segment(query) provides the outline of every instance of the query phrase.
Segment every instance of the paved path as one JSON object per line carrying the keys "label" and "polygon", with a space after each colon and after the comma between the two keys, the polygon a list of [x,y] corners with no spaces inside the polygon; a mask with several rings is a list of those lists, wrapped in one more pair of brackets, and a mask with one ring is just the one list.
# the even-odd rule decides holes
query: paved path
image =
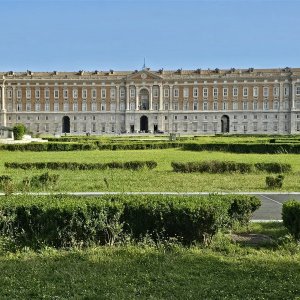
{"label": "paved path", "polygon": [[[255,212],[252,220],[255,221],[268,221],[274,220],[279,221],[283,218],[281,218],[282,203],[287,200],[294,199],[300,202],[300,192],[281,193],[263,192],[236,192],[234,193],[221,193],[224,194],[239,194],[256,195],[261,199],[262,203],[261,207]],[[80,196],[98,196],[112,194],[110,195],[123,194],[137,195],[140,194],[148,194],[181,195],[207,195],[211,193],[205,192],[192,192],[188,193],[166,192],[111,192],[70,192],[65,194]],[[62,194],[60,193],[46,193],[42,192],[40,193],[27,193],[33,195],[39,195]],[[0,193],[0,197],[4,195],[3,193]],[[22,193],[14,193],[18,195]]]}

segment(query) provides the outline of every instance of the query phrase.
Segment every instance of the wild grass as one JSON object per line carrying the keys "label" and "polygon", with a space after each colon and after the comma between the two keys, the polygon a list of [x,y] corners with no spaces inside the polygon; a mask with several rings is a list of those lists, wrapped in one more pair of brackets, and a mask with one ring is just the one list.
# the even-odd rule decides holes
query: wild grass
{"label": "wild grass", "polygon": [[4,162],[37,162],[60,161],[78,162],[82,163],[97,162],[103,163],[112,161],[151,160],[158,162],[157,168],[150,170],[132,171],[124,170],[82,171],[68,171],[64,170],[56,171],[49,171],[49,173],[56,173],[60,175],[58,184],[53,190],[58,191],[143,191],[148,192],[152,191],[193,192],[258,191],[267,191],[265,180],[267,173],[259,172],[248,174],[211,174],[189,173],[183,174],[172,172],[171,163],[173,161],[185,162],[190,161],[217,160],[225,160],[254,163],[261,162],[275,162],[288,163],[292,165],[292,172],[286,174],[282,189],[276,189],[283,191],[300,191],[300,164],[299,155],[295,154],[239,154],[216,152],[202,152],[182,151],[178,149],[164,149],[162,150],[141,150],[119,151],[93,151],[53,152],[49,153],[45,152],[16,152],[0,151],[0,175],[8,175],[12,177],[15,184],[15,190],[21,190],[20,184],[25,177],[31,177],[45,172],[45,170],[17,170],[4,168]]}
{"label": "wild grass", "polygon": [[[0,255],[0,299],[297,299],[300,295],[300,250],[290,243],[284,246],[264,247],[240,246],[221,234],[209,247],[194,246],[186,248],[175,243],[164,242],[155,246],[148,242],[137,245],[130,244],[110,247],[93,247],[85,249],[59,250],[47,248],[39,252],[34,252],[28,249],[20,250],[16,252],[3,251]],[[281,223],[270,223],[250,225],[250,232],[258,232],[271,233],[277,240],[285,234],[284,229]]]}

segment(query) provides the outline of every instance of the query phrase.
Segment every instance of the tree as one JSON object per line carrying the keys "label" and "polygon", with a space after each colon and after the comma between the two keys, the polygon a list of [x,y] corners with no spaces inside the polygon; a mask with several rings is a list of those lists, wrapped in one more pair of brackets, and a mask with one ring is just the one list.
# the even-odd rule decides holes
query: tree
{"label": "tree", "polygon": [[14,139],[17,140],[22,140],[23,137],[26,132],[26,127],[22,124],[18,124],[13,127],[13,129]]}

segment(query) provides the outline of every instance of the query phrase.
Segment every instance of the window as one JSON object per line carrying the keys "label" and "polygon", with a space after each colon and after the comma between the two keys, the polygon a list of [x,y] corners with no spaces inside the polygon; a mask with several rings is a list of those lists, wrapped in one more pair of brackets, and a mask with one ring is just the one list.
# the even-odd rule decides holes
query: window
{"label": "window", "polygon": [[180,89],[176,88],[174,90],[174,97],[177,98],[179,97],[179,90]]}
{"label": "window", "polygon": [[164,116],[164,120],[168,120],[168,116]]}
{"label": "window", "polygon": [[[106,103],[102,102],[104,103],[101,103],[101,111],[106,111]],[[134,109],[134,108],[133,107],[133,109]]]}
{"label": "window", "polygon": [[78,110],[78,103],[73,103],[73,111],[77,112]]}
{"label": "window", "polygon": [[183,131],[186,132],[188,131],[188,125],[189,124],[185,123],[183,125]]}
{"label": "window", "polygon": [[218,88],[213,88],[213,94],[214,98],[218,97]]}
{"label": "window", "polygon": [[207,123],[203,123],[203,132],[207,132],[208,128],[208,124]]}
{"label": "window", "polygon": [[69,90],[65,89],[63,91],[63,96],[64,98],[68,98],[68,91]]}
{"label": "window", "polygon": [[192,125],[193,127],[193,131],[196,132],[197,132],[197,124],[195,121]]}
{"label": "window", "polygon": [[196,98],[198,97],[198,88],[193,88],[193,97]]}
{"label": "window", "polygon": [[130,110],[134,110],[135,108],[135,103],[131,102],[130,105]]}
{"label": "window", "polygon": [[203,97],[206,98],[208,97],[208,88],[203,88]]}
{"label": "window", "polygon": [[45,102],[45,111],[50,111],[50,103],[49,102]]}
{"label": "window", "polygon": [[154,110],[158,110],[158,103],[154,103],[153,108]]}
{"label": "window", "polygon": [[233,123],[233,131],[237,132],[235,131],[237,131],[237,124],[235,123]]}
{"label": "window", "polygon": [[189,103],[188,102],[184,102],[183,106],[183,110],[187,111],[189,108]]}
{"label": "window", "polygon": [[174,105],[174,110],[178,110],[179,109],[179,105],[176,101],[173,105]]}
{"label": "window", "polygon": [[237,103],[236,101],[232,103],[233,107],[231,108],[234,110],[238,110],[238,101]]}
{"label": "window", "polygon": [[8,98],[12,98],[12,90],[10,87],[7,91],[7,96]]}
{"label": "window", "polygon": [[253,97],[258,97],[259,92],[258,87],[253,87]]}
{"label": "window", "polygon": [[37,89],[35,91],[35,98],[39,99],[40,97],[40,91],[41,90]]}
{"label": "window", "polygon": [[125,88],[121,87],[123,88],[120,88],[120,98],[123,99],[125,98]]}
{"label": "window", "polygon": [[27,99],[31,99],[31,89],[26,89],[26,97]]}
{"label": "window", "polygon": [[248,97],[248,89],[249,88],[245,87],[243,89],[243,97]]}
{"label": "window", "polygon": [[178,118],[176,114],[174,117],[174,120],[178,120],[176,119]]}
{"label": "window", "polygon": [[169,108],[169,104],[168,103],[164,103],[164,110],[168,110]]}
{"label": "window", "polygon": [[208,110],[208,102],[203,102],[203,109],[204,111]]}
{"label": "window", "polygon": [[227,102],[223,102],[222,104],[222,108],[223,110],[227,110],[228,109],[228,105]]}
{"label": "window", "polygon": [[253,103],[253,110],[258,110],[258,103],[259,102],[255,101]]}
{"label": "window", "polygon": [[255,115],[254,114],[253,119],[257,120],[257,115]]}
{"label": "window", "polygon": [[223,88],[223,97],[227,97],[228,95],[228,88]]}
{"label": "window", "polygon": [[218,110],[218,102],[214,102],[213,105],[213,110],[216,110],[214,111]]}
{"label": "window", "polygon": [[54,91],[54,97],[55,99],[59,98],[59,91],[60,90],[56,89]]}
{"label": "window", "polygon": [[247,115],[244,115],[243,118],[246,119],[247,119]]}
{"label": "window", "polygon": [[18,103],[17,106],[17,111],[22,111],[22,103]]}
{"label": "window", "polygon": [[268,124],[269,123],[265,122],[263,124],[263,131],[267,131],[268,129]]}
{"label": "window", "polygon": [[94,100],[97,96],[97,90],[96,89],[92,89],[92,97]]}
{"label": "window", "polygon": [[254,122],[253,125],[253,131],[255,131],[256,133],[258,126],[257,122]]}
{"label": "window", "polygon": [[87,98],[87,89],[82,89],[82,98],[85,99]]}
{"label": "window", "polygon": [[77,89],[73,89],[73,98],[76,99],[78,98],[78,90]]}
{"label": "window", "polygon": [[238,96],[238,88],[234,87],[236,88],[233,88],[233,95],[234,97]]}
{"label": "window", "polygon": [[22,91],[23,90],[19,89],[17,91],[17,97],[19,100],[22,96]]}
{"label": "window", "polygon": [[31,103],[29,102],[27,103],[26,104],[26,111],[31,111]]}
{"label": "window", "polygon": [[288,101],[284,101],[283,105],[284,103],[284,110],[288,110],[289,108],[289,102]]}
{"label": "window", "polygon": [[263,95],[264,97],[268,97],[269,95],[269,87],[264,87],[263,90]]}
{"label": "window", "polygon": [[183,96],[184,98],[188,98],[189,96],[189,89],[188,88],[184,88],[183,91]]}
{"label": "window", "polygon": [[300,96],[300,86],[296,86],[296,95],[299,96]]}
{"label": "window", "polygon": [[49,89],[45,89],[44,93],[45,99],[49,99],[50,97],[50,90]]}
{"label": "window", "polygon": [[245,101],[243,103],[243,110],[248,110],[248,103],[249,102]]}
{"label": "window", "polygon": [[87,111],[87,105],[86,101],[83,101],[82,104],[82,110],[83,112]]}
{"label": "window", "polygon": [[284,96],[288,96],[289,94],[289,86],[285,86],[284,89]]}
{"label": "window", "polygon": [[106,98],[106,89],[101,89],[101,98]]}
{"label": "window", "polygon": [[153,89],[153,97],[158,97],[158,93],[159,95],[158,90],[158,89],[159,88],[155,87]]}
{"label": "window", "polygon": [[116,104],[115,103],[111,103],[110,106],[110,111],[115,111],[116,109]]}
{"label": "window", "polygon": [[98,110],[97,109],[97,103],[96,102],[92,102],[91,106],[91,110],[94,111]]}
{"label": "window", "polygon": [[269,103],[266,101],[264,101],[263,108],[264,110],[268,110],[269,108]]}
{"label": "window", "polygon": [[193,110],[196,111],[198,110],[198,102],[194,102],[193,105]]}
{"label": "window", "polygon": [[55,112],[59,111],[59,104],[60,103],[56,102],[54,104],[54,110]]}
{"label": "window", "polygon": [[278,123],[274,123],[273,125],[273,129],[274,131],[278,131]]}
{"label": "window", "polygon": [[165,88],[164,91],[164,97],[169,97],[169,88]]}
{"label": "window", "polygon": [[279,102],[278,101],[274,101],[273,105],[273,109],[276,110],[280,109],[279,108]]}
{"label": "window", "polygon": [[279,87],[274,87],[273,90],[273,95],[274,97],[278,97],[279,95]]}
{"label": "window", "polygon": [[40,103],[35,103],[35,111],[40,111]]}
{"label": "window", "polygon": [[69,111],[69,103],[67,102],[65,102],[63,106],[63,110],[66,112],[67,111]]}
{"label": "window", "polygon": [[115,99],[116,95],[116,89],[115,88],[111,88],[110,93],[110,95],[111,99]]}

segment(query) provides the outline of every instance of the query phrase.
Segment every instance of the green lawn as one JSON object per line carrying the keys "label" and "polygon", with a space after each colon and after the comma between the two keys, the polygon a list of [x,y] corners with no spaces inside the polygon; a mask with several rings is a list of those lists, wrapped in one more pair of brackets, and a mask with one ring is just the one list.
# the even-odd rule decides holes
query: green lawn
{"label": "green lawn", "polygon": [[[62,250],[46,249],[39,252],[34,252],[25,249],[15,253],[3,251],[0,255],[0,299],[273,299],[297,299],[300,295],[300,253],[299,246],[294,243],[289,243],[258,248],[250,246],[241,246],[230,241],[222,235],[207,248],[199,247],[186,248],[172,244],[167,244],[156,247],[145,244],[137,246],[127,246],[101,247],[85,249]],[[269,234],[277,241],[287,233],[281,223],[268,223],[250,225],[251,232]]]}
{"label": "green lawn", "polygon": [[[31,176],[45,172],[44,170],[16,170],[4,168],[4,162],[33,162],[56,161],[97,162],[123,161],[138,160],[153,160],[158,162],[158,167],[153,170],[132,171],[120,170],[88,171],[49,171],[52,173],[56,173],[60,174],[59,182],[55,189],[58,191],[164,191],[187,192],[205,191],[209,192],[232,191],[266,191],[265,181],[266,173],[239,174],[211,174],[203,173],[181,174],[172,172],[171,161],[179,161],[183,162],[187,161],[216,160],[230,160],[240,162],[275,162],[290,163],[293,169],[292,173],[286,175],[284,182],[283,191],[300,191],[300,162],[299,155],[295,154],[237,154],[218,152],[200,152],[184,151],[177,149],[165,149],[161,150],[141,150],[119,151],[85,151],[63,152],[16,152],[0,151],[0,175],[6,174],[12,176],[16,184],[16,190],[20,189],[19,183],[27,176]],[[108,182],[108,188],[104,181]]]}

